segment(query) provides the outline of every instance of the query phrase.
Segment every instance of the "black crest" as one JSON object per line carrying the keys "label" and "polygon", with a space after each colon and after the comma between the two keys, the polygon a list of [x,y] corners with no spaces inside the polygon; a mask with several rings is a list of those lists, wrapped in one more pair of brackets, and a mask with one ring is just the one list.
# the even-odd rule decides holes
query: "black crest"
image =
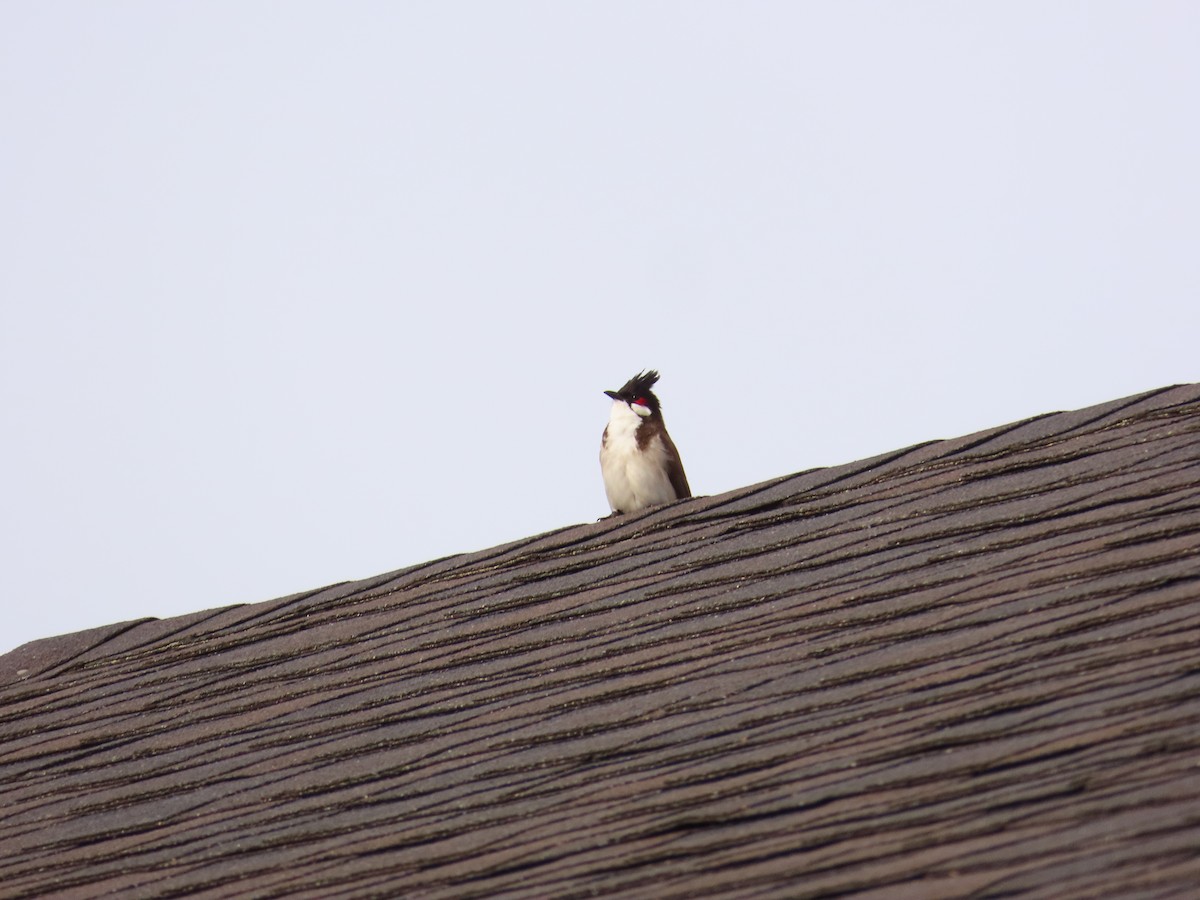
{"label": "black crest", "polygon": [[634,376],[618,392],[605,391],[609,396],[630,403],[634,402],[639,399],[644,399],[652,413],[658,413],[660,409],[660,403],[651,388],[659,380],[659,373],[653,369]]}
{"label": "black crest", "polygon": [[617,392],[622,399],[635,400],[640,397],[649,398],[653,397],[652,389],[659,379],[659,373],[655,370],[649,370],[634,376]]}

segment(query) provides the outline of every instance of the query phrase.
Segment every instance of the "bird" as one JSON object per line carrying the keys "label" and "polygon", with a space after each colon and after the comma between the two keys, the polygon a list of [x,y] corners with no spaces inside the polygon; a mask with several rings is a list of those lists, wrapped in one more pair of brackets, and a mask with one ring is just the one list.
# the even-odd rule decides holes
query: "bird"
{"label": "bird", "polygon": [[679,453],[664,424],[660,402],[651,389],[660,378],[658,371],[650,370],[635,375],[619,390],[602,392],[613,400],[608,423],[601,438],[600,463],[606,495],[613,515],[632,513],[692,496]]}

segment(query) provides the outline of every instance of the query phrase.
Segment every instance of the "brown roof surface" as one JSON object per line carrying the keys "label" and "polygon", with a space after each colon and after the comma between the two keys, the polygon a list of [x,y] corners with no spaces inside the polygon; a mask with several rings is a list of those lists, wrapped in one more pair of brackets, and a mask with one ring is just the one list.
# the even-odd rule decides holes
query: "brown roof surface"
{"label": "brown roof surface", "polygon": [[807,897],[859,892],[877,898],[1179,896],[1200,885],[1200,387],[1193,384],[1034,420],[590,525],[271,602],[119,625],[27,644],[0,660],[0,896],[253,896]]}

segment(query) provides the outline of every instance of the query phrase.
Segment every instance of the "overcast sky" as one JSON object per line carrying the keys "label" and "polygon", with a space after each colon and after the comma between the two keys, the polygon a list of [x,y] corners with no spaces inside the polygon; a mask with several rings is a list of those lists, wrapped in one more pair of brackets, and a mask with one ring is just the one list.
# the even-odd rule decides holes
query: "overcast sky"
{"label": "overcast sky", "polygon": [[1193,2],[523,2],[3,2],[0,6],[0,398],[2,651],[32,639],[125,620],[252,602],[478,549],[607,514],[596,454],[610,401],[601,394],[646,366],[663,372],[658,392],[694,491],[702,495],[1200,377],[1200,4]]}

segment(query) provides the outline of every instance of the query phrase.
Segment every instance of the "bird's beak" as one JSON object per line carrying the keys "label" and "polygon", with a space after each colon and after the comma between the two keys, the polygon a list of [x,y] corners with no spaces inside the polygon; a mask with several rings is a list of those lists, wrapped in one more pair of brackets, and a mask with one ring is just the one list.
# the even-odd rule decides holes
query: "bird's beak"
{"label": "bird's beak", "polygon": [[602,392],[609,397],[614,400],[618,399],[617,392],[609,390]]}

